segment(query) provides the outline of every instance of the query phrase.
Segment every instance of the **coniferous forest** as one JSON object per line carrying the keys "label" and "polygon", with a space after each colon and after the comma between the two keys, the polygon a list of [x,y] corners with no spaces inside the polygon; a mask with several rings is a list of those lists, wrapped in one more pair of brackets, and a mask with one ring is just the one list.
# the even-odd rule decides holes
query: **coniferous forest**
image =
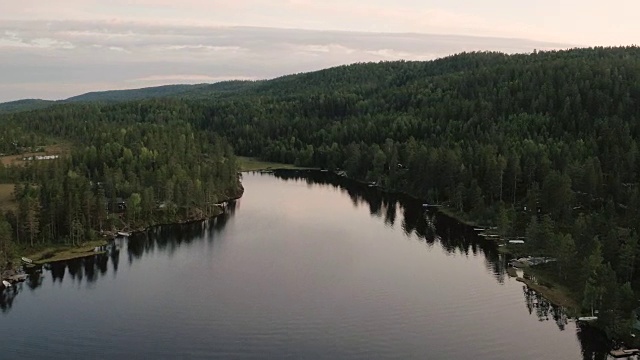
{"label": "coniferous forest", "polygon": [[235,157],[228,142],[214,134],[197,131],[174,111],[152,110],[143,120],[124,109],[88,105],[73,106],[22,114],[14,119],[2,119],[3,147],[0,151],[9,154],[45,145],[52,141],[65,141],[71,144],[71,153],[58,159],[20,162],[10,167],[0,167],[0,182],[14,184],[13,194],[17,203],[17,209],[7,211],[0,223],[0,237],[2,244],[3,263],[9,260],[11,245],[65,244],[76,245],[96,237],[103,231],[118,229],[134,230],[151,224],[176,222],[204,218],[215,215],[221,210],[215,205],[242,195]]}
{"label": "coniferous forest", "polygon": [[481,224],[494,225],[503,237],[526,236],[525,250],[530,254],[553,255],[558,261],[553,264],[552,278],[566,286],[586,312],[598,308],[600,323],[610,336],[625,336],[633,321],[640,284],[640,265],[638,237],[640,220],[640,47],[580,49],[515,55],[496,53],[467,53],[427,62],[389,62],[357,64],[259,82],[242,82],[213,88],[203,87],[169,98],[156,98],[126,102],[61,104],[42,109],[0,115],[0,153],[11,154],[20,149],[63,140],[73,145],[71,155],[55,161],[34,162],[28,166],[0,167],[0,183],[14,183],[19,206],[0,221],[0,239],[5,250],[9,243],[76,242],[122,219],[109,215],[109,204],[127,198],[126,222],[137,223],[164,221],[212,211],[213,204],[240,192],[234,154],[345,172],[347,176],[444,205],[461,216]]}

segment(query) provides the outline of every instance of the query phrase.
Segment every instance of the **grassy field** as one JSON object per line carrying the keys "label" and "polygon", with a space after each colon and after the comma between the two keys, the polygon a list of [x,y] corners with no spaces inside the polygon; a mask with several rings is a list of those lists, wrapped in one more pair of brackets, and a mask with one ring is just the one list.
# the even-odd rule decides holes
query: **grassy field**
{"label": "grassy field", "polygon": [[274,162],[263,161],[256,158],[248,157],[242,157],[238,156],[237,159],[240,166],[240,171],[254,171],[265,170],[288,169],[296,169],[300,170],[305,169],[315,169],[313,168],[299,167],[291,164],[287,164]]}
{"label": "grassy field", "polygon": [[108,244],[106,240],[97,240],[83,243],[83,245],[78,247],[74,246],[69,246],[49,247],[37,250],[36,251],[25,256],[30,259],[36,264],[41,264],[53,262],[62,261],[85,257],[100,254],[100,252],[94,252],[94,248]]}
{"label": "grassy field", "polygon": [[[571,292],[571,290],[557,283],[550,274],[550,270],[539,267],[531,267],[524,269],[525,274],[525,278],[518,277],[516,280],[524,283],[530,288],[536,291],[548,300],[556,305],[565,307],[571,315],[579,315],[580,307],[576,300],[577,296]],[[530,279],[531,276],[535,277],[537,281]]]}
{"label": "grassy field", "polygon": [[64,155],[69,153],[71,148],[69,144],[57,144],[53,145],[49,145],[44,147],[44,151],[40,152],[29,152],[21,154],[15,155],[8,155],[0,157],[0,163],[6,166],[9,165],[21,165],[25,163],[23,158],[32,156],[43,155]]}
{"label": "grassy field", "polygon": [[570,314],[574,314],[578,312],[579,307],[575,300],[569,296],[568,296],[566,291],[562,289],[548,287],[543,285],[537,284],[530,280],[525,278],[518,277],[516,280],[520,282],[524,283],[530,288],[534,290],[540,294],[545,298],[555,305],[565,307]]}
{"label": "grassy field", "polygon": [[0,184],[0,211],[5,212],[9,210],[16,211],[17,209],[17,203],[14,198],[13,195],[14,188],[14,184]]}

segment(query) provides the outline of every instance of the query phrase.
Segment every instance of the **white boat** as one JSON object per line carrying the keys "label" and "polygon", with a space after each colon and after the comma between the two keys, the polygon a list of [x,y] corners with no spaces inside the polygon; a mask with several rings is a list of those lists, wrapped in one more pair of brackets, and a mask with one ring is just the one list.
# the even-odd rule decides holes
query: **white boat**
{"label": "white boat", "polygon": [[523,244],[526,243],[522,240],[509,240],[508,242],[511,244]]}
{"label": "white boat", "polygon": [[588,322],[597,320],[599,318],[596,316],[587,316],[585,317],[580,317],[579,316],[578,321],[581,321]]}
{"label": "white boat", "polygon": [[2,284],[3,284],[5,288],[8,288],[12,286],[11,283],[5,280],[2,280]]}
{"label": "white boat", "polygon": [[31,259],[24,257],[21,258],[22,262],[23,262],[27,264],[31,264],[34,262]]}
{"label": "white boat", "polygon": [[131,233],[122,231],[118,231],[117,234],[119,236],[123,237],[127,237],[131,235]]}

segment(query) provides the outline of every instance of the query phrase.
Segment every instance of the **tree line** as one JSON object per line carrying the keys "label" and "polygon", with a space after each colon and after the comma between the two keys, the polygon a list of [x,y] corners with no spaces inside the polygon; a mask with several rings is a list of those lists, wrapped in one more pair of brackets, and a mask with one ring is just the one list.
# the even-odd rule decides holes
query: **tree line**
{"label": "tree line", "polygon": [[155,110],[147,113],[145,122],[104,105],[78,106],[67,105],[37,112],[4,116],[0,121],[0,133],[11,136],[17,148],[25,149],[37,145],[42,146],[55,141],[65,141],[71,143],[71,152],[56,159],[24,162],[0,167],[0,182],[14,184],[15,209],[6,212],[0,219],[0,248],[2,265],[10,260],[14,246],[32,246],[42,244],[67,244],[76,245],[95,238],[103,231],[113,231],[117,229],[134,229],[151,224],[206,218],[220,211],[216,204],[241,195],[242,189],[239,181],[237,163],[230,144],[212,132],[200,132],[187,122]]}
{"label": "tree line", "polygon": [[[612,335],[624,334],[631,323],[636,294],[640,287],[637,220],[640,208],[640,192],[638,188],[640,119],[640,48],[634,47],[576,49],[513,55],[490,52],[466,53],[427,62],[387,62],[349,65],[257,83],[221,96],[186,95],[168,99],[156,99],[109,105],[84,104],[56,106],[45,110],[5,115],[2,121],[24,128],[24,133],[51,134],[88,146],[70,158],[67,168],[58,171],[78,198],[64,200],[75,205],[77,216],[66,217],[64,234],[71,233],[71,218],[96,225],[99,217],[81,209],[90,207],[80,194],[95,188],[73,183],[68,170],[84,179],[103,182],[107,197],[118,194],[146,196],[185,204],[186,193],[204,195],[182,190],[199,188],[195,181],[180,181],[179,170],[170,165],[159,176],[153,166],[180,163],[169,154],[218,154],[209,149],[190,149],[195,144],[225,143],[208,139],[214,133],[229,140],[236,153],[270,160],[342,171],[350,177],[443,204],[479,222],[497,225],[502,236],[527,236],[526,250],[533,254],[552,254],[558,257],[553,276],[570,288],[586,309],[600,309],[602,325]],[[38,178],[43,165],[19,171],[18,180],[24,182]],[[169,125],[175,136],[155,142],[158,147],[147,145],[150,139],[160,139]],[[42,194],[45,187],[24,187],[22,192]],[[44,223],[40,217],[39,238],[46,235]],[[5,173],[6,181],[16,181],[16,176]],[[201,162],[185,166],[191,171]]]}
{"label": "tree line", "polygon": [[482,223],[498,225],[502,236],[527,236],[526,252],[558,257],[553,276],[571,290],[586,310],[599,309],[601,324],[611,336],[628,335],[640,285],[638,260],[638,216],[640,212],[640,193],[638,187],[640,121],[640,47],[579,49],[516,55],[486,52],[462,54],[430,62],[388,62],[343,66],[318,72],[281,78],[237,96],[211,102],[193,101],[192,107],[203,114],[196,127],[216,130],[231,140],[237,153],[271,160],[343,171],[349,176],[396,191],[404,191],[432,202],[445,204]]}

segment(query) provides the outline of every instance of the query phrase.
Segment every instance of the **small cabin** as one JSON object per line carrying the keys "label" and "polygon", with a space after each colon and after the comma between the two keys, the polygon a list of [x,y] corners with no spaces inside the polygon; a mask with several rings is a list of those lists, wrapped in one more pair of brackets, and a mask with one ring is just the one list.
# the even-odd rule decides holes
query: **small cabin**
{"label": "small cabin", "polygon": [[127,207],[126,201],[122,198],[116,198],[116,199],[108,201],[107,204],[107,210],[111,212],[122,212],[126,211]]}

